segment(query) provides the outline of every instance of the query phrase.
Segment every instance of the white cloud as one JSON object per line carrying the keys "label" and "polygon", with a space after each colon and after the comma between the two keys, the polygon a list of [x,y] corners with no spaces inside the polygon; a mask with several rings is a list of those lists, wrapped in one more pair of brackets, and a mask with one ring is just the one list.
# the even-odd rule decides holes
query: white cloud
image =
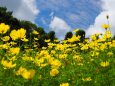
{"label": "white cloud", "polygon": [[35,19],[39,12],[39,10],[37,8],[36,4],[36,0],[1,0],[0,2],[0,6],[4,6],[8,8],[8,10],[13,11],[13,16],[17,17],[18,19],[32,21],[33,23]]}
{"label": "white cloud", "polygon": [[95,33],[99,32],[102,33],[105,31],[102,27],[101,29],[102,24],[107,23],[107,21],[106,16],[109,15],[109,20],[111,27],[112,34],[114,34],[115,36],[115,28],[114,30],[115,26],[115,23],[114,25],[115,21],[115,9],[114,11],[115,5],[115,0],[101,0],[102,2],[102,12],[96,17],[94,25],[90,25],[90,26],[86,31],[86,35],[88,36]]}
{"label": "white cloud", "polygon": [[64,39],[66,33],[71,30],[71,28],[64,20],[60,18],[55,16],[51,22],[49,26],[51,29],[49,30],[52,30],[56,32],[56,36],[60,39]]}

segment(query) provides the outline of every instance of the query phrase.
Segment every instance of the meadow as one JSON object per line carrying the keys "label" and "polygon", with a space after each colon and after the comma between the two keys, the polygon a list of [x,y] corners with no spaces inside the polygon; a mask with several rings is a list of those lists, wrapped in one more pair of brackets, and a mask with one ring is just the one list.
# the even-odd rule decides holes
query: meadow
{"label": "meadow", "polygon": [[[28,40],[26,37],[26,30],[23,28],[17,29],[19,30],[14,30],[10,31],[10,26],[3,23],[0,23],[0,86],[115,86],[115,41],[113,38],[112,40],[112,35],[110,30],[110,26],[108,24],[104,24],[102,28],[103,29],[105,29],[105,33],[103,34],[98,33],[96,34],[91,35],[89,39],[85,39],[83,42],[79,42],[81,36],[77,36],[73,35],[72,38],[67,39],[69,40],[62,40],[61,42],[57,39],[53,41],[55,42],[50,42],[50,40],[45,40],[45,42],[49,45],[46,47],[38,48],[39,44],[35,42],[33,42],[33,46],[29,47],[29,44],[27,44]],[[33,30],[32,34],[38,35],[39,34],[37,31]],[[23,42],[23,45],[24,49],[20,48],[22,47],[21,42]],[[36,38],[32,39],[33,40],[38,40],[37,36]],[[73,31],[77,33],[78,30]]]}

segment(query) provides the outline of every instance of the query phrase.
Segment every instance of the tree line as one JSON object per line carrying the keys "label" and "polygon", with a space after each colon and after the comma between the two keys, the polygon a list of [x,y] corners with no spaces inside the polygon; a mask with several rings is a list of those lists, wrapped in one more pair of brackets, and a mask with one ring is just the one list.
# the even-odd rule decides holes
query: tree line
{"label": "tree line", "polygon": [[[39,47],[44,47],[42,46],[47,47],[47,42],[44,41],[50,39],[50,42],[54,42],[55,39],[57,39],[59,38],[56,38],[55,33],[54,31],[51,31],[47,33],[45,32],[43,27],[40,27],[33,23],[29,21],[24,20],[20,20],[14,17],[13,17],[12,13],[14,12],[10,11],[7,11],[7,8],[5,7],[0,7],[0,23],[4,23],[9,25],[12,31],[14,29],[18,30],[18,29],[22,28],[26,29],[27,33],[26,32],[26,36],[29,41],[30,42],[28,42],[30,46],[34,46],[31,44],[36,40],[33,40],[35,37],[39,39],[35,41],[39,43]],[[81,42],[83,42],[85,38],[85,32],[84,30],[80,30],[76,32],[75,35],[78,36],[78,35],[81,36],[80,41]],[[72,38],[73,34],[72,32],[67,32],[65,35],[65,40],[69,39],[67,38]],[[32,31],[35,30],[40,34],[38,35],[32,35]]]}

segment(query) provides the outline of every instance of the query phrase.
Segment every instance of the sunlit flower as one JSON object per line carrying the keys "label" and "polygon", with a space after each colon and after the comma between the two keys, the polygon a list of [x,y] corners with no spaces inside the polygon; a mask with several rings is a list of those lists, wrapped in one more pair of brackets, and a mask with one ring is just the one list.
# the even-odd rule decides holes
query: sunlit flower
{"label": "sunlit flower", "polygon": [[8,36],[4,36],[2,39],[1,37],[2,41],[9,41],[10,37]]}
{"label": "sunlit flower", "polygon": [[24,39],[26,36],[26,30],[23,28],[19,28],[21,29],[17,30],[18,38],[20,39]]}
{"label": "sunlit flower", "polygon": [[20,48],[18,47],[14,48],[10,48],[10,53],[13,54],[19,54],[20,50]]}
{"label": "sunlit flower", "polygon": [[113,52],[109,52],[106,54],[110,57],[114,55]]}
{"label": "sunlit flower", "polygon": [[79,41],[81,37],[79,36],[76,37],[76,35],[73,35],[72,38],[70,38],[66,41],[71,42]]}
{"label": "sunlit flower", "polygon": [[16,75],[21,75],[23,78],[28,79],[32,79],[33,78],[35,74],[35,70],[32,69],[28,70],[26,68],[20,67],[18,71],[16,71]]}
{"label": "sunlit flower", "polygon": [[105,61],[106,62],[102,62],[99,64],[103,67],[105,67],[109,66],[109,62]]}
{"label": "sunlit flower", "polygon": [[52,69],[50,72],[51,77],[52,76],[55,76],[60,72],[56,69]]}
{"label": "sunlit flower", "polygon": [[44,41],[46,42],[50,42],[50,39],[46,40]]}
{"label": "sunlit flower", "polygon": [[35,70],[24,70],[21,74],[23,78],[28,79],[32,79],[33,78],[35,74]]}
{"label": "sunlit flower", "polygon": [[26,42],[30,41],[28,39],[24,38],[20,40],[22,40],[22,41]]}
{"label": "sunlit flower", "polygon": [[32,33],[36,35],[40,34],[35,30],[34,29]]}
{"label": "sunlit flower", "polygon": [[5,23],[1,23],[0,26],[0,34],[5,34],[10,28],[10,26],[8,25],[3,24]]}
{"label": "sunlit flower", "polygon": [[8,69],[13,68],[17,65],[15,64],[13,64],[12,61],[9,61],[2,59],[1,63],[4,67],[4,68]]}
{"label": "sunlit flower", "polygon": [[24,39],[26,36],[26,30],[23,28],[18,29],[20,30],[12,30],[10,34],[10,36],[12,39],[13,40],[20,39]]}
{"label": "sunlit flower", "polygon": [[110,25],[108,24],[104,24],[103,23],[102,28],[106,29],[110,28]]}
{"label": "sunlit flower", "polygon": [[79,30],[80,29],[77,29],[73,30],[73,32],[78,32]]}
{"label": "sunlit flower", "polygon": [[83,81],[91,81],[92,80],[91,77],[85,77],[87,78],[82,78]]}
{"label": "sunlit flower", "polygon": [[61,84],[59,85],[61,86],[69,86],[69,83],[63,83]]}
{"label": "sunlit flower", "polygon": [[56,59],[57,60],[54,60],[50,63],[52,68],[59,68],[61,66],[61,62],[60,61]]}
{"label": "sunlit flower", "polygon": [[10,34],[10,37],[13,39],[11,40],[15,40],[18,39],[18,35],[16,30],[12,30]]}

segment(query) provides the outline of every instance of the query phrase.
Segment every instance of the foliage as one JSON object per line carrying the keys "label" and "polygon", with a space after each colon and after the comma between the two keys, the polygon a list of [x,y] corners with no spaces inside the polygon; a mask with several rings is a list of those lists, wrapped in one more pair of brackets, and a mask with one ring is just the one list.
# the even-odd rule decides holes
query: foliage
{"label": "foliage", "polygon": [[83,42],[85,38],[85,31],[83,30],[79,30],[77,31],[76,32],[76,36],[80,36],[80,41]]}
{"label": "foliage", "polygon": [[67,38],[72,38],[73,35],[72,32],[67,32],[65,36],[65,40],[69,39]]}
{"label": "foliage", "polygon": [[52,41],[55,41],[53,40],[57,37],[55,37],[55,32],[54,31],[50,31],[48,34],[48,38]]}

